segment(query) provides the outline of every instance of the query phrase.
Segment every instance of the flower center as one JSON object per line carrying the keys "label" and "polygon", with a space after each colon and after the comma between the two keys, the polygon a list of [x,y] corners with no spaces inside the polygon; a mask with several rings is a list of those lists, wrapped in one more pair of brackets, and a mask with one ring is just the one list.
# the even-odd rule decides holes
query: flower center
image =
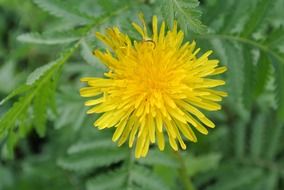
{"label": "flower center", "polygon": [[140,89],[140,92],[146,93],[151,96],[153,93],[158,91],[158,92],[162,93],[166,91],[169,87],[169,85],[171,82],[169,79],[165,70],[160,68],[158,64],[153,64],[147,66],[145,65],[141,66],[137,73],[137,80],[136,80],[138,88]]}

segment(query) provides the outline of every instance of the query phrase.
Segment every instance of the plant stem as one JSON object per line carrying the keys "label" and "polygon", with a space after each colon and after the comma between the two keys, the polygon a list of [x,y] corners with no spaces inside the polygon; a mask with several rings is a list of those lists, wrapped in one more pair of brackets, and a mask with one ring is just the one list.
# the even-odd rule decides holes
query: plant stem
{"label": "plant stem", "polygon": [[179,151],[174,151],[178,161],[179,161],[180,164],[179,173],[181,180],[184,186],[184,189],[187,190],[196,190],[190,178],[187,174],[186,164],[185,163],[182,157],[182,156]]}

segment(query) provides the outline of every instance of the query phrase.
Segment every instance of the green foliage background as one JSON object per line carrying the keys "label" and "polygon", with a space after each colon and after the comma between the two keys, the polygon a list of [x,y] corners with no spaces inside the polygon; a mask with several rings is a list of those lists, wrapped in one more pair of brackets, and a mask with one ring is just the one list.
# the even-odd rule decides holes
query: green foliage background
{"label": "green foliage background", "polygon": [[[284,190],[284,182],[284,101],[284,0],[202,0],[199,5],[199,0],[86,0],[82,1],[72,0],[0,0],[0,98],[2,99],[0,109],[0,146],[1,150],[0,165],[0,190],[31,190],[35,189],[70,190],[182,190]],[[137,12],[143,12],[149,22],[153,13],[166,21],[170,27],[174,19],[178,20],[180,26],[186,33],[186,40],[194,39],[204,52],[209,49],[214,50],[214,54],[228,70],[224,77],[227,82],[225,89],[230,95],[224,101],[222,112],[208,113],[217,126],[208,136],[198,135],[199,142],[195,144],[189,143],[189,150],[174,154],[169,148],[163,153],[152,147],[147,158],[134,160],[132,151],[125,147],[119,148],[110,140],[112,131],[98,131],[91,126],[96,117],[86,117],[83,101],[78,92],[81,85],[78,79],[83,76],[102,76],[105,69],[91,53],[94,48],[101,47],[94,35],[95,30],[103,32],[108,26],[117,25],[134,39],[138,37],[131,27],[131,21],[137,21]]]}

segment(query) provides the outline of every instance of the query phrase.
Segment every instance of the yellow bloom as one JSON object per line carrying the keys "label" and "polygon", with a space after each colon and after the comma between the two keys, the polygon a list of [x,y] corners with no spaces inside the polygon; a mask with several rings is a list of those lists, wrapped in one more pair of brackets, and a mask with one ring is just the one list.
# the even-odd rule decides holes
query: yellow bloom
{"label": "yellow bloom", "polygon": [[178,150],[177,140],[182,149],[187,149],[182,136],[196,143],[197,139],[192,128],[203,134],[209,133],[206,127],[215,128],[214,123],[205,116],[199,109],[213,111],[222,109],[219,103],[227,94],[224,92],[211,89],[211,88],[225,84],[224,80],[210,79],[208,77],[222,73],[226,71],[226,67],[218,67],[219,60],[209,60],[208,57],[213,51],[208,51],[198,58],[197,55],[200,49],[195,49],[196,44],[195,41],[183,43],[184,32],[178,31],[176,21],[171,31],[165,32],[165,22],[162,22],[161,26],[158,30],[158,24],[157,17],[153,15],[152,22],[152,34],[149,35],[143,15],[138,15],[143,25],[141,28],[137,23],[132,23],[133,27],[141,34],[143,40],[137,41],[132,41],[127,35],[122,33],[117,27],[107,29],[106,36],[98,33],[96,37],[112,49],[105,52],[97,50],[93,53],[106,65],[110,72],[105,73],[105,78],[82,78],[82,82],[87,82],[89,86],[85,87],[80,90],[81,96],[93,98],[84,104],[93,107],[86,112],[89,114],[98,113],[102,113],[101,117],[93,124],[100,129],[115,127],[115,131],[112,140],[117,141],[119,146],[126,142],[129,138],[129,148],[136,142],[136,147],[135,154],[136,158],[143,157],[147,154],[150,144],[157,142],[159,149],[164,150],[165,143],[164,132],[166,132],[171,146],[174,150]]}

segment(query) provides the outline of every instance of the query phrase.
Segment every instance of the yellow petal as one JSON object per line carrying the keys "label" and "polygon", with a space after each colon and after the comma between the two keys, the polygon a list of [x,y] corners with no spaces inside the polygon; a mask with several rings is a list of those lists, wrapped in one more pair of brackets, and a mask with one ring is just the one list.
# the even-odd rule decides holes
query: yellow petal
{"label": "yellow petal", "polygon": [[165,147],[164,135],[163,132],[157,131],[156,135],[157,133],[157,143],[160,150],[163,151]]}

